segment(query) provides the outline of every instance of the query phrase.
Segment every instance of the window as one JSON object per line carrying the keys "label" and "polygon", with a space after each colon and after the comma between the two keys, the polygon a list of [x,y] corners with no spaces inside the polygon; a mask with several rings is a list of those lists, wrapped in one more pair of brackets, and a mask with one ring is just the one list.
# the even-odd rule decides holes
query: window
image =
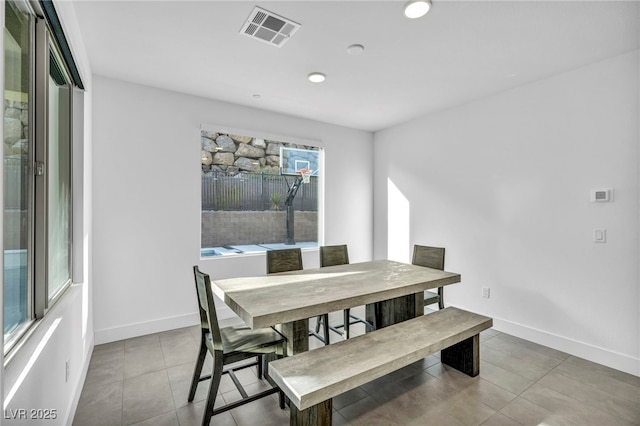
{"label": "window", "polygon": [[207,129],[201,132],[201,162],[202,218],[201,253],[202,257],[248,254],[286,247],[317,247],[319,231],[320,181],[322,169],[322,150],[308,142],[300,141],[290,142],[282,138],[245,136],[248,132],[236,131],[239,135],[216,127],[213,131]]}
{"label": "window", "polygon": [[71,99],[72,89],[69,78],[64,69],[56,49],[51,48],[48,84],[48,121],[49,125],[47,136],[48,168],[47,173],[47,244],[48,301],[53,300],[71,279],[71,175]]}
{"label": "window", "polygon": [[58,44],[61,35],[53,33],[46,20],[37,18],[29,3],[24,1],[5,2],[4,56],[4,130],[3,169],[4,173],[3,252],[4,330],[5,352],[10,351],[33,323],[44,316],[47,311],[62,295],[71,282],[72,224],[72,116],[73,80]]}
{"label": "window", "polygon": [[4,271],[4,329],[5,343],[9,337],[17,334],[23,325],[32,318],[32,293],[31,288],[33,265],[33,244],[32,240],[33,222],[33,176],[31,165],[33,161],[33,141],[30,135],[29,128],[33,91],[31,86],[32,74],[32,17],[18,8],[14,2],[5,2],[4,55],[4,141],[3,160],[4,204],[3,227]]}

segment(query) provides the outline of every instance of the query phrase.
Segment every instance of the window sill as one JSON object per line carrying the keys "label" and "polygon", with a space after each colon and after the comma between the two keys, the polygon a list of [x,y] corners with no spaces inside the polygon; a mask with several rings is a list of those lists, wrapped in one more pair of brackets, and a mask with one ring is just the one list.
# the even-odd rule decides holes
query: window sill
{"label": "window sill", "polygon": [[48,313],[52,311],[66,295],[72,286],[72,283],[68,283],[59,291],[52,303],[43,317],[38,319],[32,320],[21,325],[18,329],[14,338],[5,343],[4,350],[3,367],[6,368],[30,339],[48,318]]}

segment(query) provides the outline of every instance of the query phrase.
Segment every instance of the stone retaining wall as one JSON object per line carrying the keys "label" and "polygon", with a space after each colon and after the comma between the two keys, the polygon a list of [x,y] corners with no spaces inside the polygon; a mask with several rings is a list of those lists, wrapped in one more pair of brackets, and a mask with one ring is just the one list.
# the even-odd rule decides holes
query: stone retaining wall
{"label": "stone retaining wall", "polygon": [[206,174],[213,171],[223,171],[231,175],[243,172],[258,172],[279,174],[280,148],[285,147],[311,150],[316,148],[310,146],[262,139],[253,137],[202,131],[201,136],[201,153],[202,173]]}
{"label": "stone retaining wall", "polygon": [[[268,243],[283,243],[286,239],[286,211],[202,211],[201,229],[202,233],[202,248],[229,245],[238,245]],[[317,212],[304,211],[296,211],[294,218],[294,238],[296,242],[317,241],[318,227],[318,217]]]}

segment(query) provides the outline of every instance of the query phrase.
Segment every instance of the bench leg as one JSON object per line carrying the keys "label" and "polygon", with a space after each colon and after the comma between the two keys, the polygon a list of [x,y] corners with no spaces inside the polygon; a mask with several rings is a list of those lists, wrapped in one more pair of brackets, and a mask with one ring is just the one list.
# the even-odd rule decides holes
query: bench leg
{"label": "bench leg", "polygon": [[479,349],[480,345],[479,340],[479,334],[478,334],[463,341],[453,345],[441,351],[441,362],[454,368],[472,377],[479,375]]}
{"label": "bench leg", "polygon": [[292,403],[290,407],[290,426],[331,426],[332,422],[332,400],[330,399],[304,410],[300,410]]}

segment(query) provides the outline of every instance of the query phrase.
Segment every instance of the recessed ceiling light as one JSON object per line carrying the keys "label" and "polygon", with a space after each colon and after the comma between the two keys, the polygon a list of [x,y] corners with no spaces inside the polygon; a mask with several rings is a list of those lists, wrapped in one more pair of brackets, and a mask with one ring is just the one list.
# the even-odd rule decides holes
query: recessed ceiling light
{"label": "recessed ceiling light", "polygon": [[359,44],[353,44],[347,47],[347,52],[352,55],[358,55],[362,53],[365,49],[363,45]]}
{"label": "recessed ceiling light", "polygon": [[318,83],[323,82],[326,78],[326,77],[323,73],[317,72],[313,72],[308,75],[308,80],[311,82]]}
{"label": "recessed ceiling light", "polygon": [[427,0],[413,0],[406,2],[403,8],[404,15],[408,18],[412,19],[419,18],[427,14],[431,7],[431,1]]}

